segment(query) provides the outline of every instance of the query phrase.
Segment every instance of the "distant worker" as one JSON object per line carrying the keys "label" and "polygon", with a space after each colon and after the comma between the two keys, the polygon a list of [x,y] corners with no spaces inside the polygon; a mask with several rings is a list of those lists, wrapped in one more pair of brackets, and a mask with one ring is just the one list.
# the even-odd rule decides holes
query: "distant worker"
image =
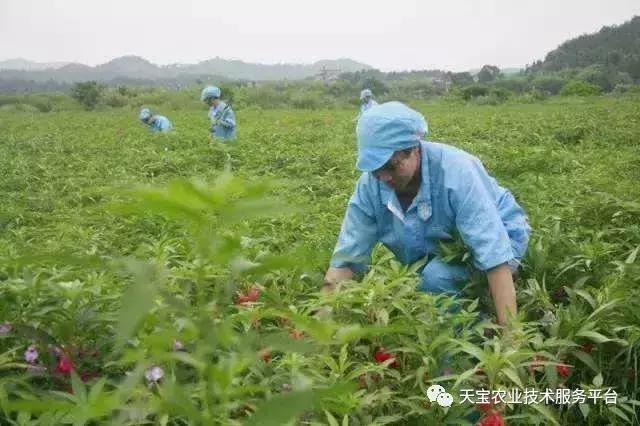
{"label": "distant worker", "polygon": [[371,107],[378,104],[377,103],[373,98],[372,90],[368,89],[364,89],[363,91],[362,89],[360,96],[361,104],[360,109],[360,113],[362,113],[367,110]]}
{"label": "distant worker", "polygon": [[203,89],[200,99],[210,107],[208,115],[212,123],[210,131],[212,136],[219,139],[228,140],[232,140],[236,138],[236,122],[235,115],[230,105],[220,100],[221,94],[220,88],[213,86],[208,86]]}
{"label": "distant worker", "polygon": [[154,114],[151,110],[147,108],[142,108],[139,115],[139,119],[145,124],[148,125],[152,132],[156,133],[160,132],[164,133],[169,132],[173,128],[171,123],[166,116],[158,115]]}

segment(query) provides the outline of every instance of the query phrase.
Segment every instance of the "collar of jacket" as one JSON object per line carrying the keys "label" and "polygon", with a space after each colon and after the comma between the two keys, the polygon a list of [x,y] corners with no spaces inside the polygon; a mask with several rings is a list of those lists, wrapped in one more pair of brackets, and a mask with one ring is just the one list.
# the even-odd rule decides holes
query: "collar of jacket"
{"label": "collar of jacket", "polygon": [[[427,142],[421,141],[420,145],[421,149],[421,184],[418,192],[408,211],[414,208],[418,208],[418,215],[422,221],[427,221],[431,215],[432,209],[430,204],[431,200],[431,184],[430,175],[429,152],[427,145],[426,147]],[[382,204],[389,210],[399,219],[404,223],[405,216],[394,190],[383,182],[378,181]]]}

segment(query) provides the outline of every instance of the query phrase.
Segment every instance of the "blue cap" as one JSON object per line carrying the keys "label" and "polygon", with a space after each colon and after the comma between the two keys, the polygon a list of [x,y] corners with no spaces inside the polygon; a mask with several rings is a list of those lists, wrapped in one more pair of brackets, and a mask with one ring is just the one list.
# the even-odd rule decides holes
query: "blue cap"
{"label": "blue cap", "polygon": [[372,91],[369,89],[365,89],[361,91],[360,96],[361,101],[367,97],[372,97]]}
{"label": "blue cap", "polygon": [[142,108],[139,115],[139,119],[142,121],[145,121],[151,118],[152,114],[151,110],[147,108]]}
{"label": "blue cap", "polygon": [[215,86],[207,86],[202,90],[201,97],[201,101],[205,101],[210,98],[220,98],[221,94],[221,89]]}
{"label": "blue cap", "polygon": [[393,101],[373,106],[363,113],[359,118],[356,131],[358,143],[358,151],[357,168],[364,172],[370,172],[378,169],[384,165],[395,152],[418,145],[428,132],[428,125],[423,115],[401,103]]}

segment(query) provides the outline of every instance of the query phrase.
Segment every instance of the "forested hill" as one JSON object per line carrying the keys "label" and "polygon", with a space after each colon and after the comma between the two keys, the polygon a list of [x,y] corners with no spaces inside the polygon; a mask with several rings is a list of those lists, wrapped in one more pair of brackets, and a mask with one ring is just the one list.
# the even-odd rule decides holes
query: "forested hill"
{"label": "forested hill", "polygon": [[595,66],[604,66],[614,71],[626,73],[634,80],[640,80],[640,16],[636,16],[622,25],[605,26],[598,33],[583,35],[565,42],[556,49],[548,53],[543,61],[537,61],[528,69],[531,71],[557,71],[565,69],[577,69]]}

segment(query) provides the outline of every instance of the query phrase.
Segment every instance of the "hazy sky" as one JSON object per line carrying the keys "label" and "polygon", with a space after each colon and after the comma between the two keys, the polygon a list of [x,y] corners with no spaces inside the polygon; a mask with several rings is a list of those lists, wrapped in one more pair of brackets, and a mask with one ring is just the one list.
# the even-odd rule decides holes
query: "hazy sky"
{"label": "hazy sky", "polygon": [[521,66],[538,59],[567,39],[582,34],[597,31],[604,25],[619,24],[640,13],[640,0],[444,0],[440,1],[414,0],[261,0],[183,0],[179,1],[117,0],[0,0],[0,60],[19,57],[42,62],[75,61],[95,65],[126,54],[140,55],[157,64],[192,63],[217,56],[251,62],[273,63],[284,62],[309,63],[317,60],[350,57],[383,70],[428,69],[467,70],[488,63],[502,67]]}

